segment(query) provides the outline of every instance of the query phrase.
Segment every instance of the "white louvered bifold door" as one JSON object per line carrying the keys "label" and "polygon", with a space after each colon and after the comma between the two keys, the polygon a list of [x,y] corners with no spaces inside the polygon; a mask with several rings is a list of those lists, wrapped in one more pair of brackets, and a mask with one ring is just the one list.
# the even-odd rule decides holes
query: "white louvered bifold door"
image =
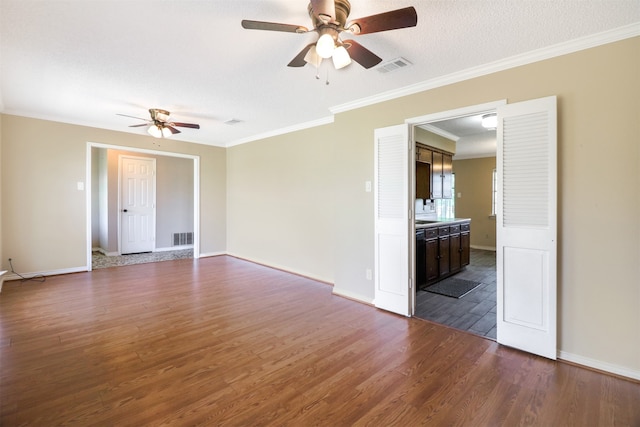
{"label": "white louvered bifold door", "polygon": [[374,305],[379,308],[408,316],[410,303],[409,296],[410,263],[409,254],[409,173],[409,148],[408,125],[400,125],[375,130],[374,166],[375,172],[374,196],[375,214],[375,296]]}
{"label": "white louvered bifold door", "polygon": [[498,182],[497,217],[497,341],[502,344],[556,360],[557,349],[556,336],[557,265],[557,147],[556,96],[502,106],[498,108],[497,160]]}

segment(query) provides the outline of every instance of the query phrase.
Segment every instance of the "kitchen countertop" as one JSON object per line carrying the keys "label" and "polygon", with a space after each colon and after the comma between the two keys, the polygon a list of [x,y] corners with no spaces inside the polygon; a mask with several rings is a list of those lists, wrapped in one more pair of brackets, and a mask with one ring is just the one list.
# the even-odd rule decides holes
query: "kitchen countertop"
{"label": "kitchen countertop", "polygon": [[433,219],[426,220],[416,219],[415,228],[418,229],[424,228],[435,227],[453,224],[466,222],[470,222],[472,220],[469,218],[437,218]]}

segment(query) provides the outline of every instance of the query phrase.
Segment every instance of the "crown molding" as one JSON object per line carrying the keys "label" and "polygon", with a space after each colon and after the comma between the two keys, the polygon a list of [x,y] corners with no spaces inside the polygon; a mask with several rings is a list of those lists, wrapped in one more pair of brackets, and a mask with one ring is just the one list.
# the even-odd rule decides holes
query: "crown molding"
{"label": "crown molding", "polygon": [[245,138],[233,141],[226,145],[227,148],[258,140],[266,139],[267,138],[297,131],[319,126],[332,123],[334,122],[334,115],[330,115],[316,120],[301,123],[291,126],[255,135]]}
{"label": "crown molding", "polygon": [[401,88],[351,102],[331,107],[329,112],[336,114],[364,107],[448,85],[521,66],[595,47],[638,36],[640,36],[640,22],[607,31],[579,38],[504,59],[468,69]]}
{"label": "crown molding", "polygon": [[461,138],[453,134],[442,129],[436,127],[429,124],[424,124],[419,126],[421,128],[435,134],[450,140],[456,142]]}

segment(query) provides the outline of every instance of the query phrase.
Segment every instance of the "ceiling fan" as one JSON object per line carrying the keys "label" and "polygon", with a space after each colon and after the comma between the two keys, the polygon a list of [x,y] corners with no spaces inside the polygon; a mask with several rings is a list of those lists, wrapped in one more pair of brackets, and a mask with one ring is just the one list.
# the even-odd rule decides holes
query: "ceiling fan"
{"label": "ceiling fan", "polygon": [[180,133],[182,132],[175,127],[180,127],[198,129],[200,128],[199,124],[177,122],[170,120],[170,112],[160,109],[153,108],[149,110],[151,119],[147,119],[123,114],[116,114],[122,116],[143,120],[147,123],[132,125],[128,127],[138,127],[149,126],[148,131],[149,134],[157,138],[167,138],[174,134]]}
{"label": "ceiling fan", "polygon": [[361,35],[402,28],[413,27],[417,25],[417,14],[414,7],[408,7],[352,20],[347,23],[351,7],[349,0],[311,0],[308,6],[308,12],[314,26],[312,31],[303,26],[248,20],[242,20],[242,28],[249,29],[288,32],[302,34],[314,31],[319,34],[317,41],[306,46],[287,66],[294,67],[301,67],[309,63],[318,67],[323,59],[332,58],[336,70],[351,64],[351,58],[367,69],[376,65],[383,60],[369,50],[353,40],[341,40],[340,36],[342,32],[352,35]]}

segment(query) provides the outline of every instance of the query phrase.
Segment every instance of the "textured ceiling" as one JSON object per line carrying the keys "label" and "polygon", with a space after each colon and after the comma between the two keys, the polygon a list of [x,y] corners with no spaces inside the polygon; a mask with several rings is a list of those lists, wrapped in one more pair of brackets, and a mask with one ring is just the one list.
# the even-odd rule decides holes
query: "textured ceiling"
{"label": "textured ceiling", "polygon": [[[187,0],[54,0],[0,0],[0,106],[4,113],[142,134],[146,128],[128,128],[139,121],[116,115],[120,113],[147,119],[149,107],[171,110],[173,120],[200,123],[201,130],[185,129],[176,139],[225,147],[270,133],[331,117],[331,108],[537,50],[604,32],[640,23],[640,2],[636,0],[550,0],[440,0],[351,0],[351,19],[413,5],[418,13],[418,27],[359,36],[356,40],[387,61],[403,56],[414,65],[386,74],[354,64],[336,72],[326,61],[318,72],[312,67],[290,68],[285,65],[308,43],[315,41],[316,33],[299,34],[244,30],[240,24],[242,18],[311,26],[306,1],[280,0],[191,1]],[[241,121],[234,125],[223,124],[231,118]]]}

